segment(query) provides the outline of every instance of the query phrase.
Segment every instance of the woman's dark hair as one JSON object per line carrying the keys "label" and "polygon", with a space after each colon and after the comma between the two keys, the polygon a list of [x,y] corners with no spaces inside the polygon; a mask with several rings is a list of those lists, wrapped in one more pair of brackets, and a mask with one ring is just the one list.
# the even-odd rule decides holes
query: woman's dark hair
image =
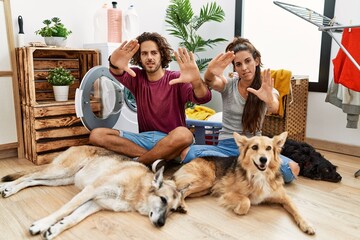
{"label": "woman's dark hair", "polygon": [[[261,121],[263,111],[265,107],[265,103],[261,100],[255,95],[249,92],[244,108],[242,117],[243,133],[249,132],[253,134],[257,131],[261,131]],[[252,45],[248,39],[243,38],[239,37],[235,37],[231,43],[226,47],[226,51],[233,51],[235,55],[238,51],[247,51],[251,53],[254,59],[254,60],[258,60],[259,64],[260,65],[256,66],[255,77],[250,87],[258,90],[261,86],[262,81],[261,78],[261,68],[262,64],[261,61],[261,55],[259,51]],[[235,64],[233,60],[233,67],[235,72]]]}
{"label": "woman's dark hair", "polygon": [[173,50],[170,46],[166,39],[159,34],[157,33],[143,32],[145,33],[143,33],[137,37],[138,43],[140,44],[140,48],[139,49],[134,55],[130,62],[131,64],[136,65],[143,67],[141,63],[140,55],[141,47],[141,43],[145,42],[146,41],[152,41],[156,43],[159,49],[159,51],[161,55],[161,62],[162,68],[168,68],[170,62],[172,61],[171,56],[173,52]]}

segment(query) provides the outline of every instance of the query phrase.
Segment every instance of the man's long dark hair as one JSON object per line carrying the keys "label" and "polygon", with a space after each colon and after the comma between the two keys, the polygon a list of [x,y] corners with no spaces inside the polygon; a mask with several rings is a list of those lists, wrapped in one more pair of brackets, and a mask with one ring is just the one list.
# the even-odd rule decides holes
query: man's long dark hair
{"label": "man's long dark hair", "polygon": [[134,55],[130,62],[131,64],[136,65],[143,67],[141,63],[140,53],[141,49],[141,43],[145,42],[146,41],[152,41],[156,43],[159,49],[159,51],[161,55],[161,64],[162,68],[168,68],[170,62],[172,61],[171,56],[173,52],[173,50],[170,46],[166,39],[159,34],[157,33],[143,32],[145,33],[143,33],[137,37],[138,43],[140,44],[140,48],[139,49]]}
{"label": "man's long dark hair", "polygon": [[[261,131],[261,120],[264,108],[265,108],[265,103],[261,100],[255,95],[249,92],[244,108],[242,117],[243,133],[249,132],[255,135],[256,131]],[[255,77],[250,87],[258,90],[261,86],[262,81],[261,76],[261,55],[259,51],[252,45],[248,39],[243,38],[239,37],[235,37],[231,43],[226,47],[226,51],[234,51],[235,54],[240,51],[247,51],[251,53],[254,59],[254,60],[258,60],[259,64],[256,68],[255,73]],[[235,71],[235,64],[233,60],[233,67]]]}

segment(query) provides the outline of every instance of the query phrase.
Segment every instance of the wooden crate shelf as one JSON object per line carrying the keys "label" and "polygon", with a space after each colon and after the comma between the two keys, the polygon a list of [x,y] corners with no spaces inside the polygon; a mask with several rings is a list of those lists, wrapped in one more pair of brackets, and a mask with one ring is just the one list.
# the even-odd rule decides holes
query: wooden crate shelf
{"label": "wooden crate shelf", "polygon": [[76,79],[73,85],[70,86],[69,96],[69,100],[74,100],[76,87],[78,88],[82,79],[88,70],[95,66],[99,65],[99,54],[98,50],[86,49],[49,48],[29,47],[25,47],[21,48],[17,48],[16,52],[18,67],[18,71],[20,91],[21,104],[34,106],[40,104],[44,101],[54,101],[54,96],[52,86],[47,82],[46,78],[50,69],[57,67],[62,67],[70,71]]}
{"label": "wooden crate shelf", "polygon": [[[76,115],[74,102],[76,89],[80,84],[82,79],[88,70],[95,66],[99,65],[99,54],[98,50],[86,49],[50,48],[24,47],[16,49],[16,54],[18,66],[18,72],[24,135],[25,157],[29,160],[38,165],[48,163],[56,156],[71,146],[83,145],[88,143],[89,131],[82,124],[81,120]],[[54,101],[52,86],[47,82],[46,78],[50,69],[60,66],[70,71],[76,79],[75,83],[70,86],[69,101],[59,102]],[[99,107],[96,102],[91,106],[95,109]]]}

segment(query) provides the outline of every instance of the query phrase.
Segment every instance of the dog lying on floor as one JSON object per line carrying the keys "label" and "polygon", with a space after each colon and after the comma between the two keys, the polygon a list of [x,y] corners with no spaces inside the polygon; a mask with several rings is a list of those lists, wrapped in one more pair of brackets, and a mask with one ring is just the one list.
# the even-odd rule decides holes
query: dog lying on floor
{"label": "dog lying on floor", "polygon": [[143,164],[132,161],[127,157],[119,155],[105,149],[93,146],[78,146],[70,148],[62,153],[47,165],[39,166],[40,170],[29,172],[22,172],[8,175],[2,178],[4,183],[0,184],[0,192],[3,197],[8,197],[27,187],[39,185],[56,186],[74,184],[82,190],[67,203],[58,210],[48,216],[33,223],[30,228],[30,234],[35,235],[41,233],[44,239],[52,239],[65,230],[75,225],[88,216],[103,209],[115,211],[137,211],[143,215],[148,215],[152,223],[157,227],[162,227],[169,214],[174,211],[182,211],[182,192],[178,191],[173,180],[163,180],[163,167],[154,174]]}
{"label": "dog lying on floor", "polygon": [[280,204],[290,213],[301,230],[310,235],[316,234],[314,228],[300,214],[290,197],[286,194],[284,186],[283,178],[279,170],[281,162],[279,155],[287,136],[287,131],[277,136],[270,138],[263,136],[257,136],[250,138],[234,133],[234,137],[241,153],[238,158],[211,157],[203,158],[197,158],[186,164],[176,171],[173,176],[178,188],[183,189],[183,197],[196,197],[205,195],[210,193],[218,198],[219,203],[226,208],[230,209],[239,215],[244,215],[248,213],[251,205],[256,205],[265,202],[276,203]]}
{"label": "dog lying on floor", "polygon": [[300,170],[299,175],[312,179],[317,180],[322,180],[332,182],[340,182],[342,178],[340,174],[336,172],[337,167],[332,164],[331,162],[326,159],[310,145],[304,142],[299,142],[291,139],[287,139],[283,147],[281,154],[293,160],[299,164]]}

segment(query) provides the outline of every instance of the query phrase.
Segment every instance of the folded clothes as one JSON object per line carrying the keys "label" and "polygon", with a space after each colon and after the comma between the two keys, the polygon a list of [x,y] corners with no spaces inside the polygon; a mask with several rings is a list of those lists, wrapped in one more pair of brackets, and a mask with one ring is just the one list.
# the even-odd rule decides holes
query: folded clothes
{"label": "folded clothes", "polygon": [[197,105],[192,108],[187,108],[185,111],[187,118],[195,120],[207,120],[207,118],[215,114],[216,113],[215,110],[205,106],[204,106]]}

